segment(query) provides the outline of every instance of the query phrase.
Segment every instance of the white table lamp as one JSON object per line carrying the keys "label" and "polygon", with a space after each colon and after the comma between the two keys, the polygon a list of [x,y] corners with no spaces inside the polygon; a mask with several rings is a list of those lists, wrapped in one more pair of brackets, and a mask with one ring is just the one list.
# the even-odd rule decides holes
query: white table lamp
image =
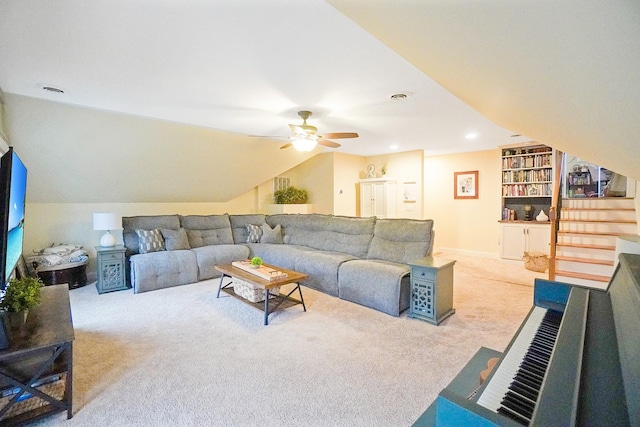
{"label": "white table lamp", "polygon": [[100,245],[104,247],[111,247],[116,245],[116,237],[109,231],[122,228],[121,223],[121,219],[116,213],[93,213],[93,230],[99,230],[106,231],[100,239]]}

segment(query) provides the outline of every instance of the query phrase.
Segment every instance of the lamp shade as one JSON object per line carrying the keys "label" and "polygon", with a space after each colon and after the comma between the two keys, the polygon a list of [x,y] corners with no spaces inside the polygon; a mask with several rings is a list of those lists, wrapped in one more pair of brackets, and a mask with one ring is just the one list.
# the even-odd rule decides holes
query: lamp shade
{"label": "lamp shade", "polygon": [[114,230],[122,228],[121,224],[121,220],[120,216],[114,213],[93,213],[93,230]]}

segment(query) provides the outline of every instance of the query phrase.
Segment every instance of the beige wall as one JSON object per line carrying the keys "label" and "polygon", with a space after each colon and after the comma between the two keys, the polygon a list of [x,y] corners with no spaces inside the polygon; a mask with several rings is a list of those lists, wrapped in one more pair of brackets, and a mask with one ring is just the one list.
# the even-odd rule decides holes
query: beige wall
{"label": "beige wall", "polygon": [[[23,246],[25,255],[56,243],[65,243],[83,245],[90,255],[89,271],[95,271],[95,252],[94,248],[98,243],[103,232],[93,230],[92,219],[93,212],[113,212],[121,216],[176,214],[187,215],[204,215],[230,213],[258,213],[257,199],[259,190],[256,188],[227,203],[85,203],[27,203],[25,211],[25,238]],[[116,230],[112,232],[117,238],[118,243],[122,244],[122,230]]]}
{"label": "beige wall", "polygon": [[302,153],[295,150],[281,150],[282,141],[275,141],[207,128],[79,107],[11,94],[5,94],[8,138],[29,170],[29,190],[27,201],[37,203],[176,203],[224,203],[242,195],[260,183],[280,174],[320,152]]}
{"label": "beige wall", "polygon": [[[423,208],[423,186],[424,152],[420,150],[380,156],[371,156],[367,158],[367,164],[374,164],[378,177],[381,177],[381,170],[383,165],[387,165],[387,171],[386,176],[396,180],[397,184],[396,192],[397,206],[396,216],[400,218],[424,219]],[[416,202],[404,202],[404,186],[415,182],[415,186]]]}
{"label": "beige wall", "polygon": [[334,164],[333,211],[334,215],[355,216],[359,214],[359,190],[358,181],[366,167],[367,163],[364,157],[339,153],[334,153]]}
{"label": "beige wall", "polygon": [[[499,250],[498,246],[500,209],[501,201],[500,150],[491,150],[442,156],[426,157],[424,161],[424,217],[434,219],[435,237],[435,250],[451,250],[487,256],[497,256]],[[471,171],[477,170],[479,184],[478,199],[453,199],[454,182],[454,172]]]}

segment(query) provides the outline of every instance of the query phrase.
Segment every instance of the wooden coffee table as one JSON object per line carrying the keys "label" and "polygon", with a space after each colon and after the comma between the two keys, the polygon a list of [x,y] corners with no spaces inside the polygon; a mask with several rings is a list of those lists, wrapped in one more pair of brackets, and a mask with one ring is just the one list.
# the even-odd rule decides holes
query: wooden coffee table
{"label": "wooden coffee table", "polygon": [[[263,266],[286,273],[288,277],[274,280],[267,280],[229,264],[215,266],[216,270],[222,273],[217,294],[218,299],[222,291],[233,297],[238,299],[253,307],[264,311],[264,325],[268,325],[268,316],[282,306],[283,309],[299,304],[303,305],[303,309],[306,313],[306,309],[299,282],[307,278],[309,275],[271,265],[263,264]],[[233,289],[233,281],[223,286],[224,277],[235,278],[247,282],[257,287],[264,289],[265,293],[264,303],[260,302],[252,302],[236,294]],[[280,293],[274,295],[270,293],[271,289],[295,282],[296,285],[288,294]],[[291,295],[297,291],[301,299],[292,298]],[[270,308],[271,303],[275,304]]]}

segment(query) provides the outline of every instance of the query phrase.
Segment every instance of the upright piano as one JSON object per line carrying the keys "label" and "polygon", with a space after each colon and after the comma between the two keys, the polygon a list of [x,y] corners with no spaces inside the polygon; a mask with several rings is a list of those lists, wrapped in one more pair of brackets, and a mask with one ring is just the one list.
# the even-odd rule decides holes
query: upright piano
{"label": "upright piano", "polygon": [[479,385],[478,365],[496,352],[486,349],[479,352],[416,422],[415,427],[428,425],[449,426],[640,426],[640,255],[621,254],[615,271],[605,291],[557,282],[537,279],[534,284],[534,305],[516,334],[483,384]]}

